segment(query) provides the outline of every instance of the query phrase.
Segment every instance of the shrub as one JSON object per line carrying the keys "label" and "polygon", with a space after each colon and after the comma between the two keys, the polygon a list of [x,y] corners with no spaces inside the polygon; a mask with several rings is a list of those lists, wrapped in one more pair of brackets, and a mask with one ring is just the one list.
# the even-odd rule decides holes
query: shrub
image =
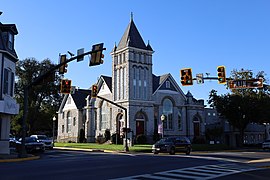
{"label": "shrub", "polygon": [[103,144],[105,141],[105,137],[104,139],[103,135],[99,135],[98,137],[97,135],[96,142],[96,143]]}
{"label": "shrub", "polygon": [[85,133],[84,129],[80,129],[79,138],[79,143],[85,143],[86,142]]}
{"label": "shrub", "polygon": [[136,139],[136,143],[139,144],[146,144],[147,140],[146,136],[142,134],[141,134],[137,136]]}
{"label": "shrub", "polygon": [[[117,144],[122,144],[123,142],[119,133],[118,134],[114,133],[115,134],[112,134],[111,138],[111,142],[114,144],[116,144],[116,137],[117,137]],[[117,135],[117,136],[116,136],[116,135]]]}
{"label": "shrub", "polygon": [[192,143],[197,144],[205,144],[206,142],[204,138],[202,137],[196,137],[196,135],[193,139]]}
{"label": "shrub", "polygon": [[110,131],[111,130],[107,129],[105,131],[104,137],[105,135],[105,141],[107,141],[111,139],[111,136]]}

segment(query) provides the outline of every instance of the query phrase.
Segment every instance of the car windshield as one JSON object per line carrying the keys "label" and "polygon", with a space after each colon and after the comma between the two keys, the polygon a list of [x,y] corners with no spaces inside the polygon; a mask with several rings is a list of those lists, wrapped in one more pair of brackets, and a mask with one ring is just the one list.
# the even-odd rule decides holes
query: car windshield
{"label": "car windshield", "polygon": [[37,142],[37,139],[32,137],[26,137],[25,140],[26,143]]}
{"label": "car windshield", "polygon": [[42,135],[38,135],[38,137],[37,135],[38,139],[42,140],[46,140],[48,138],[46,136]]}
{"label": "car windshield", "polygon": [[171,138],[163,138],[158,141],[160,143],[172,142],[174,140]]}

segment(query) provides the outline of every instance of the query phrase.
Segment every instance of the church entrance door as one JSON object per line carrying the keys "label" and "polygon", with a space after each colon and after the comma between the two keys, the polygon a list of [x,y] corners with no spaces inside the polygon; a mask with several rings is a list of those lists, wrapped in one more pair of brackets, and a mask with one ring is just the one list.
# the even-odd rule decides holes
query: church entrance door
{"label": "church entrance door", "polygon": [[136,136],[143,134],[144,136],[145,132],[145,119],[146,119],[144,114],[142,112],[138,112],[136,115],[135,120],[136,118]]}

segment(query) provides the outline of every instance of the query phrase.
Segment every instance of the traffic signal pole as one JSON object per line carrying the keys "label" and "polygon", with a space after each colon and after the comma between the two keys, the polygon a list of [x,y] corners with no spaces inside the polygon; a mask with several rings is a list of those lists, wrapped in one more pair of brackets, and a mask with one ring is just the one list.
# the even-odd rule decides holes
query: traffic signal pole
{"label": "traffic signal pole", "polygon": [[22,125],[22,135],[21,148],[19,154],[18,152],[18,157],[22,158],[27,157],[27,155],[25,147],[26,128],[26,121],[28,114],[28,95],[29,91],[32,87],[33,86],[40,84],[41,81],[45,79],[53,73],[62,66],[74,60],[85,56],[90,54],[99,52],[100,51],[106,50],[106,48],[101,48],[103,49],[93,50],[88,52],[72,57],[64,62],[59,63],[58,65],[54,66],[45,73],[41,75],[32,82],[27,85],[24,85],[24,102]]}
{"label": "traffic signal pole", "polygon": [[129,149],[127,141],[127,137],[128,133],[127,128],[127,108],[124,107],[120,105],[109,100],[99,96],[96,97],[99,98],[112,104],[124,110],[125,116],[125,129],[126,127],[125,136],[125,142],[124,151],[127,152],[129,151]]}

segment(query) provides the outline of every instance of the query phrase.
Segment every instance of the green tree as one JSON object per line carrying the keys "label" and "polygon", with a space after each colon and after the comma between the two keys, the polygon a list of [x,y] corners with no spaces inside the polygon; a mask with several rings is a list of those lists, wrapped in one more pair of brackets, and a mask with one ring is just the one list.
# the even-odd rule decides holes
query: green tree
{"label": "green tree", "polygon": [[[241,89],[232,89],[230,93],[222,95],[217,95],[217,90],[212,90],[210,93],[208,102],[211,106],[216,108],[218,112],[228,120],[231,125],[239,130],[240,134],[240,145],[242,145],[244,136],[244,132],[247,126],[250,122],[259,123],[265,122],[269,121],[270,109],[269,102],[270,104],[269,91],[266,87],[262,88],[257,88],[253,89],[249,88]],[[241,69],[240,71],[234,70],[232,72],[232,79],[240,79],[244,80],[253,78],[261,78],[265,79],[265,76],[264,72],[259,72],[255,77],[251,70],[245,70]]]}
{"label": "green tree", "polygon": [[[51,132],[52,128],[52,118],[55,114],[58,109],[59,105],[61,101],[61,97],[59,93],[59,75],[55,74],[55,75],[49,77],[37,85],[33,86],[29,89],[28,104],[28,116],[26,121],[28,133],[31,134],[41,131],[47,131]],[[41,75],[46,72],[55,65],[48,59],[46,59],[40,62],[33,58],[28,58],[23,60],[19,61],[16,67],[16,75],[17,77],[15,87],[15,96],[17,101],[20,105],[20,114],[13,118],[12,126],[12,130],[17,132],[21,130],[21,123],[23,107],[24,97],[24,87],[32,82]]]}

